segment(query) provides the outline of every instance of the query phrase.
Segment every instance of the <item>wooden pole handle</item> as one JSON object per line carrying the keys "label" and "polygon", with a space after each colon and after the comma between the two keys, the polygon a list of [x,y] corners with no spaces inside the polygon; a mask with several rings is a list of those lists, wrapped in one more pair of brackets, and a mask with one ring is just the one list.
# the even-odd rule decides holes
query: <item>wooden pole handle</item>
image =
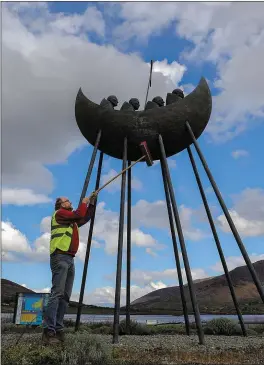
{"label": "wooden pole handle", "polygon": [[102,186],[93,193],[93,194],[97,194],[104,188],[113,181],[121,175],[126,171],[131,168],[137,163],[144,159],[146,157],[144,156],[143,156],[129,166],[121,171],[120,173],[112,178],[108,181]]}

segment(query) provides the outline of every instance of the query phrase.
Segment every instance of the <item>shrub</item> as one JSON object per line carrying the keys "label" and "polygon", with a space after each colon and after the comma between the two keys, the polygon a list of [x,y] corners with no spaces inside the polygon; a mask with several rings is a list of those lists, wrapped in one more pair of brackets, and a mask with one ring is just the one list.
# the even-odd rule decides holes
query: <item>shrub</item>
{"label": "shrub", "polygon": [[248,330],[247,328],[247,334],[250,336],[255,336],[259,334],[254,330],[249,328]]}
{"label": "shrub", "polygon": [[[133,335],[149,335],[151,334],[151,330],[147,325],[141,324],[137,322],[132,320],[131,322],[130,320],[130,334]],[[119,325],[119,333],[120,335],[124,335],[127,334],[126,331],[126,320],[122,320]]]}
{"label": "shrub", "polygon": [[67,327],[74,327],[75,325],[75,321],[71,319],[64,319],[64,326]]}
{"label": "shrub", "polygon": [[255,325],[251,327],[250,325],[250,329],[257,333],[258,334],[264,334],[264,324],[255,324]]}
{"label": "shrub", "polygon": [[205,334],[220,335],[236,335],[241,334],[241,330],[237,323],[227,318],[218,318],[207,322],[204,329]]}
{"label": "shrub", "polygon": [[65,355],[64,362],[61,363],[64,365],[82,365],[91,363],[92,364],[102,364],[106,363],[110,360],[111,356],[111,346],[105,343],[101,340],[91,335],[86,332],[75,334],[71,334],[66,337],[66,341],[65,346],[66,350],[64,354]]}
{"label": "shrub", "polygon": [[110,345],[107,345],[100,339],[90,335],[86,332],[69,334],[66,337],[65,347],[61,346],[48,346],[46,347],[39,344],[34,344],[34,346],[28,343],[19,344],[15,346],[5,348],[2,352],[2,365],[55,365],[59,364],[64,365],[89,365],[106,364],[110,362],[111,358],[111,349]]}
{"label": "shrub", "polygon": [[185,327],[184,325],[174,324],[164,324],[152,326],[149,327],[152,333],[153,334],[157,335],[158,334],[166,334],[170,335],[177,334],[184,334],[185,332]]}
{"label": "shrub", "polygon": [[2,364],[5,365],[53,365],[60,363],[60,356],[58,352],[54,348],[37,346],[32,347],[32,345],[20,344],[15,346],[10,347],[2,351]]}
{"label": "shrub", "polygon": [[104,325],[103,326],[96,328],[92,330],[92,333],[97,334],[107,334],[107,335],[112,333],[113,331],[112,332],[112,327]]}
{"label": "shrub", "polygon": [[7,323],[2,323],[1,326],[1,331],[2,333],[11,331],[15,331],[13,330],[17,328],[17,327],[14,323],[10,323],[6,322]]}
{"label": "shrub", "polygon": [[107,326],[111,327],[113,325],[109,322],[94,322],[90,323],[86,323],[85,325],[92,329],[92,330],[98,328],[102,327],[103,326]]}

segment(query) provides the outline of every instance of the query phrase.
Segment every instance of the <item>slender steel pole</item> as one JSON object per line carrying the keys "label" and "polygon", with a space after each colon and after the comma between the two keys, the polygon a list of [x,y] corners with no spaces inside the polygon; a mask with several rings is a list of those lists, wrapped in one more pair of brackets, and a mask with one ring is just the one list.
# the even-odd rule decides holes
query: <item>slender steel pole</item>
{"label": "slender steel pole", "polygon": [[169,170],[164,146],[162,137],[163,136],[159,135],[159,142],[161,154],[162,162],[163,160],[165,174],[169,190],[171,202],[178,234],[179,239],[185,268],[190,292],[190,295],[194,312],[195,320],[200,344],[204,344],[204,334],[201,322],[200,314],[198,306],[192,278],[191,272],[183,234],[179,216],[173,188]]}
{"label": "slender steel pole", "polygon": [[101,136],[101,130],[99,130],[94,147],[91,159],[89,165],[87,173],[83,187],[79,202],[79,206],[86,194],[89,183],[93,168],[97,152],[98,147],[100,142]]}
{"label": "slender steel pole", "polygon": [[248,255],[244,245],[236,228],[230,214],[217,186],[217,185],[212,175],[198,144],[191,128],[187,120],[186,125],[187,129],[197,152],[212,186],[219,202],[222,208],[231,230],[237,243],[240,250],[250,272],[253,280],[256,286],[261,298],[264,304],[264,292],[263,288],[254,268]]}
{"label": "slender steel pole", "polygon": [[[75,331],[78,331],[80,323],[81,314],[83,301],[84,292],[85,288],[87,273],[88,265],[90,254],[92,240],[94,224],[95,220],[96,209],[97,201],[95,201],[94,213],[93,214],[91,218],[88,237],[87,243],[85,260],[84,265],[82,280],[80,293],[78,307],[77,315],[75,325]],[[100,183],[101,172],[102,170],[103,156],[103,152],[100,152],[100,156],[99,161],[97,175],[95,189],[97,189]]]}
{"label": "slender steel pole", "polygon": [[150,69],[150,73],[148,83],[146,95],[145,102],[145,104],[144,108],[146,108],[147,101],[148,97],[149,89],[151,86],[152,78],[153,62],[155,61],[151,60]]}
{"label": "slender steel pole", "polygon": [[238,317],[243,335],[247,337],[247,333],[243,318],[239,306],[235,293],[231,277],[229,272],[221,245],[215,226],[213,219],[206,197],[198,171],[197,167],[194,160],[192,152],[190,147],[187,147],[187,149],[196,179],[199,189],[203,202],[207,215],[210,225],[215,241],[220,258],[225,274],[228,284],[233,301]]}
{"label": "slender steel pole", "polygon": [[[117,262],[116,282],[115,297],[114,319],[113,332],[113,343],[118,343],[119,331],[119,322],[120,308],[121,286],[121,281],[122,261],[123,241],[124,221],[125,199],[126,172],[122,173],[121,190],[120,208],[119,225],[118,245]],[[123,161],[122,170],[125,169],[127,162],[127,139],[125,137],[124,142]]]}
{"label": "slender steel pole", "polygon": [[190,326],[189,321],[188,312],[184,290],[182,275],[181,270],[180,259],[177,244],[172,211],[169,193],[166,177],[165,168],[162,159],[160,159],[161,168],[163,179],[164,188],[166,199],[168,213],[171,233],[174,251],[174,253],[176,265],[178,276],[180,291],[181,297],[184,316],[185,322],[186,334],[190,336]]}
{"label": "slender steel pole", "polygon": [[[126,333],[130,335],[130,301],[131,279],[131,174],[132,170],[130,168],[128,171],[128,175],[127,196],[127,275],[126,296]],[[128,166],[130,166],[132,161],[128,161]]]}

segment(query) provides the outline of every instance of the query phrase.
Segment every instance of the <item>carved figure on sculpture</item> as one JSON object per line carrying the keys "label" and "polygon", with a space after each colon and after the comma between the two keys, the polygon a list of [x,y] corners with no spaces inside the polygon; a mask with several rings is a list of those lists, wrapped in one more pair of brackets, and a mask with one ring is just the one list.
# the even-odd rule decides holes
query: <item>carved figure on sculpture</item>
{"label": "carved figure on sculpture", "polygon": [[118,104],[118,100],[116,96],[114,95],[110,95],[106,100],[105,98],[101,101],[100,106],[102,106],[102,107],[107,109],[111,109],[113,110]]}
{"label": "carved figure on sculpture", "polygon": [[125,111],[135,111],[139,109],[140,105],[140,103],[138,99],[136,98],[132,98],[128,101],[130,102],[124,102],[121,108],[120,109],[120,110]]}
{"label": "carved figure on sculpture", "polygon": [[173,93],[167,93],[166,101],[166,105],[168,105],[176,102],[183,99],[184,98],[184,94],[182,90],[180,89],[175,89],[171,92]]}
{"label": "carved figure on sculpture", "polygon": [[158,96],[155,97],[151,100],[153,101],[148,101],[146,105],[145,110],[161,107],[165,106],[164,105],[164,101],[162,97]]}

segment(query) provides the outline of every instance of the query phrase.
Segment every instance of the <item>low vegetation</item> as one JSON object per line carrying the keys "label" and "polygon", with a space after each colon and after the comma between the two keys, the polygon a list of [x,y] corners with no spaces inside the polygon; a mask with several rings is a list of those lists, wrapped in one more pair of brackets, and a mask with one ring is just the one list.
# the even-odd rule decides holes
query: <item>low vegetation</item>
{"label": "low vegetation", "polygon": [[[101,364],[108,365],[139,365],[158,364],[160,360],[166,355],[170,361],[176,361],[177,364],[190,363],[200,361],[204,364],[211,364],[212,355],[208,349],[199,348],[187,350],[183,348],[182,349],[164,348],[165,345],[143,350],[141,357],[139,348],[130,347],[130,341],[125,341],[129,345],[112,346],[109,336],[113,334],[112,324],[108,322],[96,323],[82,323],[78,332],[74,334],[74,321],[65,320],[65,329],[67,333],[65,346],[53,347],[48,347],[42,346],[39,334],[37,339],[30,335],[41,331],[41,328],[27,328],[27,339],[21,335],[25,328],[21,326],[17,326],[11,323],[2,323],[2,335],[8,337],[9,334],[16,333],[12,338],[8,345],[3,342],[2,349],[2,365],[53,365],[57,364],[68,365],[97,365]],[[161,339],[168,335],[175,335],[177,344],[180,338],[187,338],[185,335],[185,326],[181,324],[146,325],[131,321],[130,332],[131,338],[143,336],[145,343],[147,337],[151,343],[159,334]],[[237,323],[225,318],[211,320],[204,325],[204,332],[211,337],[221,336],[222,340],[225,336],[236,336],[242,334]],[[214,354],[214,364],[224,364],[224,359],[230,359],[230,364],[236,364],[235,360],[248,356],[247,352],[240,353],[240,351],[235,349],[227,351],[221,348],[218,352]],[[264,325],[249,325],[249,334],[257,338],[264,335]],[[126,336],[126,320],[120,322],[119,329],[120,336]],[[264,343],[263,348],[259,348],[257,351],[249,347],[251,352],[264,357]],[[190,327],[191,334],[196,334],[195,324],[193,322]],[[239,336],[236,343],[243,336]],[[18,338],[20,341],[16,344]]]}
{"label": "low vegetation", "polygon": [[64,365],[107,364],[111,363],[112,354],[111,347],[99,339],[84,331],[80,333],[67,335],[65,346],[61,347],[61,348],[49,346],[43,346],[40,344],[34,344],[29,342],[25,343],[21,343],[15,346],[10,346],[2,350],[2,365],[14,365],[18,364],[27,365],[55,365],[59,364]]}
{"label": "low vegetation", "polygon": [[[184,335],[186,332],[184,324],[167,324],[147,325],[131,320],[130,325],[130,333],[127,333],[126,328],[126,320],[121,320],[119,326],[119,335],[124,335],[128,334],[133,335],[167,335],[180,334]],[[221,335],[232,336],[241,335],[241,328],[235,321],[225,318],[217,318],[219,319],[214,319],[203,324],[204,332],[207,335]],[[109,335],[113,334],[113,325],[109,322],[95,322],[93,323],[81,323],[80,325],[79,332],[85,332],[91,334],[102,334]],[[42,331],[42,327],[26,327],[13,324],[13,323],[2,321],[1,329],[2,334],[13,333],[38,333]],[[249,335],[257,335],[264,336],[264,324],[252,324],[247,326]],[[73,333],[75,324],[74,320],[64,320],[65,332],[69,333]],[[190,323],[190,334],[196,334],[196,327],[195,323]]]}

